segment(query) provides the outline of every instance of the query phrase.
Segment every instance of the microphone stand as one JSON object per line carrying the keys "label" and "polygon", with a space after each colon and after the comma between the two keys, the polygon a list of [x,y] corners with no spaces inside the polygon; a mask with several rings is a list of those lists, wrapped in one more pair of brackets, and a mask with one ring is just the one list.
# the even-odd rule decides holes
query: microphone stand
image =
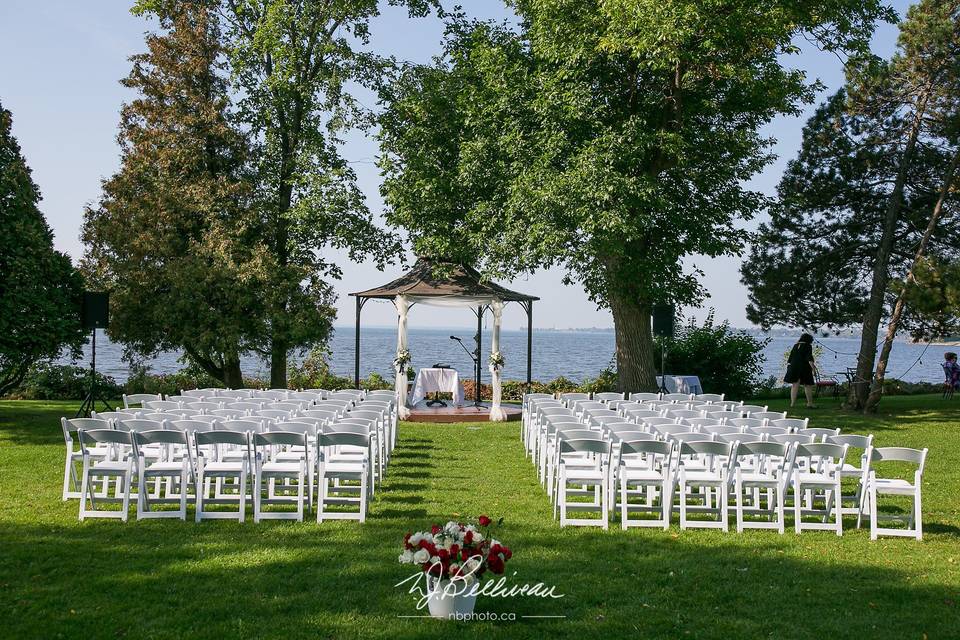
{"label": "microphone stand", "polygon": [[[451,339],[459,343],[460,345],[473,362],[475,371],[479,371],[480,359],[479,349],[474,352],[469,351],[460,338],[454,336],[450,336]],[[474,407],[478,407],[482,406],[476,399],[473,404]]]}

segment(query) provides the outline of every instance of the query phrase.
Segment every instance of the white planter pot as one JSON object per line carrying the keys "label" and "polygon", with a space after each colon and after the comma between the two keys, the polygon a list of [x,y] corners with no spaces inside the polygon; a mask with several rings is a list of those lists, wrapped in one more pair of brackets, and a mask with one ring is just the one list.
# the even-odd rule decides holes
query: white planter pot
{"label": "white planter pot", "polygon": [[438,580],[432,577],[427,579],[428,591],[428,608],[431,615],[436,618],[446,619],[459,615],[468,615],[473,612],[476,602],[476,595],[470,593],[471,589],[460,584],[452,586],[450,580]]}

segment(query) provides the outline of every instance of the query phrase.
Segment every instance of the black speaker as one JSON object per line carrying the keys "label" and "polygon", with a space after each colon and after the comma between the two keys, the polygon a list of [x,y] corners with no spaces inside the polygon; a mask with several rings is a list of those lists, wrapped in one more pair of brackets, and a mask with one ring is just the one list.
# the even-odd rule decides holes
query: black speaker
{"label": "black speaker", "polygon": [[83,294],[81,316],[83,328],[89,330],[108,327],[109,321],[109,294],[105,292],[95,292],[85,291]]}
{"label": "black speaker", "polygon": [[652,312],[653,332],[654,336],[663,337],[672,337],[674,334],[675,312],[673,305],[654,305]]}

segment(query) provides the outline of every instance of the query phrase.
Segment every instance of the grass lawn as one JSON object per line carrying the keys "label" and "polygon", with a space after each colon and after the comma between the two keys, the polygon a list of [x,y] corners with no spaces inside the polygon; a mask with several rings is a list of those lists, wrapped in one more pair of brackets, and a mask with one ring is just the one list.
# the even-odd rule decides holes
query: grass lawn
{"label": "grass lawn", "polygon": [[[960,401],[946,402],[935,396],[885,398],[876,417],[847,415],[828,405],[809,412],[812,426],[837,426],[850,433],[874,432],[877,444],[930,448],[924,487],[924,541],[888,538],[871,543],[867,530],[847,529],[841,539],[829,532],[748,532],[628,530],[559,529],[531,464],[524,457],[516,423],[483,426],[404,424],[387,479],[373,502],[367,522],[264,522],[96,521],[77,522],[77,501],[60,501],[64,448],[58,417],[73,414],[78,403],[0,401],[0,635],[7,638],[184,637],[282,637],[349,638],[397,637],[590,638],[595,637],[958,638],[960,629]],[[397,564],[403,533],[450,519],[482,513],[506,519],[497,537],[515,550],[507,569],[515,583],[552,583],[563,599],[480,597],[477,612],[516,613],[517,621],[459,623],[397,617],[416,613],[414,597],[394,585],[410,575],[410,567]],[[519,616],[566,616],[558,619]]]}

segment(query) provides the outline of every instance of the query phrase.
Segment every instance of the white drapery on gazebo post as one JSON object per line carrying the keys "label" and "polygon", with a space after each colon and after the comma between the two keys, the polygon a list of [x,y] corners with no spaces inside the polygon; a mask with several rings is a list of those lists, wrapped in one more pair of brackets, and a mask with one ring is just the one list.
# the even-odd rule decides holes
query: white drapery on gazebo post
{"label": "white drapery on gazebo post", "polygon": [[[407,419],[410,414],[407,404],[407,374],[406,369],[410,362],[395,366],[395,392],[399,419]],[[406,296],[400,295],[393,300],[398,312],[398,337],[396,358],[400,358],[400,355],[408,352],[407,341],[407,317],[409,309],[409,302]]]}
{"label": "white drapery on gazebo post", "polygon": [[[493,282],[483,280],[479,272],[465,265],[438,262],[420,257],[411,270],[392,282],[377,288],[350,294],[356,298],[355,384],[360,386],[360,317],[363,306],[370,299],[393,300],[398,312],[398,337],[395,364],[395,388],[399,418],[407,418],[410,414],[407,404],[407,362],[400,363],[401,356],[410,357],[407,339],[407,322],[410,308],[417,304],[434,306],[471,308],[477,316],[479,336],[482,332],[482,321],[485,310],[490,309],[494,319],[490,357],[502,363],[500,352],[500,334],[503,307],[509,302],[518,302],[527,312],[527,345],[526,380],[528,390],[531,383],[532,355],[532,306],[537,297],[510,290]],[[491,364],[493,394],[490,411],[490,421],[502,421],[508,418],[501,405],[502,395],[501,365]],[[480,401],[481,367],[479,363],[475,370],[476,403]],[[436,273],[447,274],[440,277]]]}

